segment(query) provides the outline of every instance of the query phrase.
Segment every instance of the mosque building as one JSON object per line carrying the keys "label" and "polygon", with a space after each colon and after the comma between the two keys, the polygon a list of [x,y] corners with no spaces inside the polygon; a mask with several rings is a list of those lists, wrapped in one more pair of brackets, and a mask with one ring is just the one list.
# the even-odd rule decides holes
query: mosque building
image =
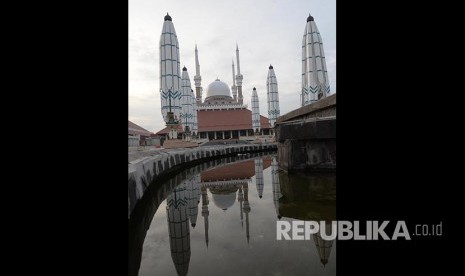
{"label": "mosque building", "polygon": [[[171,17],[168,13],[165,17],[160,42],[160,81],[161,111],[166,124],[165,128],[155,134],[166,136],[170,139],[177,139],[181,138],[189,140],[191,138],[203,140],[228,139],[254,140],[259,136],[266,136],[271,134],[271,129],[277,114],[279,115],[279,106],[277,94],[277,85],[273,86],[271,93],[272,110],[268,114],[274,114],[270,119],[259,114],[258,109],[258,92],[255,88],[252,92],[253,96],[251,100],[253,108],[257,104],[257,109],[250,110],[244,102],[243,89],[243,77],[241,73],[239,48],[236,43],[236,68],[233,59],[232,66],[232,83],[231,90],[228,84],[218,78],[209,84],[204,99],[202,94],[203,90],[198,51],[197,45],[195,45],[195,73],[194,77],[195,93],[191,86],[187,67],[180,70],[179,45],[177,36]],[[268,105],[270,109],[270,92],[268,88]]]}

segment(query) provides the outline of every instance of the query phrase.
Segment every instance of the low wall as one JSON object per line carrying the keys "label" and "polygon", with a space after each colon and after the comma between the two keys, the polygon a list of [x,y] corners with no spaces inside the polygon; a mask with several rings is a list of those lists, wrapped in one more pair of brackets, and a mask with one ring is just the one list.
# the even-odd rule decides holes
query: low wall
{"label": "low wall", "polygon": [[167,174],[191,165],[200,163],[206,161],[239,154],[273,150],[277,150],[277,144],[268,144],[234,145],[215,146],[206,147],[174,149],[162,151],[157,151],[128,163],[128,219],[132,211],[138,202],[142,197],[147,188],[157,179]]}

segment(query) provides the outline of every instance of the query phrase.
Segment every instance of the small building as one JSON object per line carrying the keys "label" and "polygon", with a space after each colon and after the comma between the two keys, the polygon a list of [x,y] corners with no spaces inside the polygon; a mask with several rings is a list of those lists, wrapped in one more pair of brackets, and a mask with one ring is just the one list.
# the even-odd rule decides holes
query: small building
{"label": "small building", "polygon": [[151,136],[153,133],[132,122],[128,120],[128,147],[138,146],[142,146],[151,145],[152,141]]}

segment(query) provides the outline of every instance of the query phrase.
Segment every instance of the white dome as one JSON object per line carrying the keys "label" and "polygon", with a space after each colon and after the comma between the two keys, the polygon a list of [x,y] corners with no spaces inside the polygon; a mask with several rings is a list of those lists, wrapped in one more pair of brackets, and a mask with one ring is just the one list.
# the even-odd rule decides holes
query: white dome
{"label": "white dome", "polygon": [[218,79],[216,79],[216,80],[208,85],[207,90],[207,94],[206,96],[207,98],[213,96],[226,96],[231,97],[230,90],[227,84],[223,82]]}
{"label": "white dome", "polygon": [[223,210],[225,210],[229,208],[234,205],[236,197],[236,193],[232,192],[234,193],[224,194],[212,194],[212,198],[215,205],[219,208]]}

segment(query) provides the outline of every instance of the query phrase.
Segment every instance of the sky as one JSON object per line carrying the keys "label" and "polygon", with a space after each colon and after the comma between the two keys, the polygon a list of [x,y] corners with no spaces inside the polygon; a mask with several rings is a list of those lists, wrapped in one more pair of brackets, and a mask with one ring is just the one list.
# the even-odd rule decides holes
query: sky
{"label": "sky", "polygon": [[252,88],[256,87],[260,104],[260,115],[267,116],[266,80],[269,64],[273,65],[278,83],[278,87],[281,115],[300,107],[302,39],[309,12],[313,17],[322,37],[331,89],[331,93],[336,93],[336,0],[207,0],[129,0],[129,31],[128,76],[129,80],[128,95],[129,120],[152,132],[157,132],[165,127],[161,112],[159,73],[159,41],[166,12],[170,14],[177,34],[180,50],[180,67],[186,66],[194,91],[195,59],[194,50],[197,43],[204,100],[207,86],[217,78],[232,86],[232,60],[235,56],[236,41],[239,47],[241,73],[243,76],[243,90],[244,103],[251,109]]}

